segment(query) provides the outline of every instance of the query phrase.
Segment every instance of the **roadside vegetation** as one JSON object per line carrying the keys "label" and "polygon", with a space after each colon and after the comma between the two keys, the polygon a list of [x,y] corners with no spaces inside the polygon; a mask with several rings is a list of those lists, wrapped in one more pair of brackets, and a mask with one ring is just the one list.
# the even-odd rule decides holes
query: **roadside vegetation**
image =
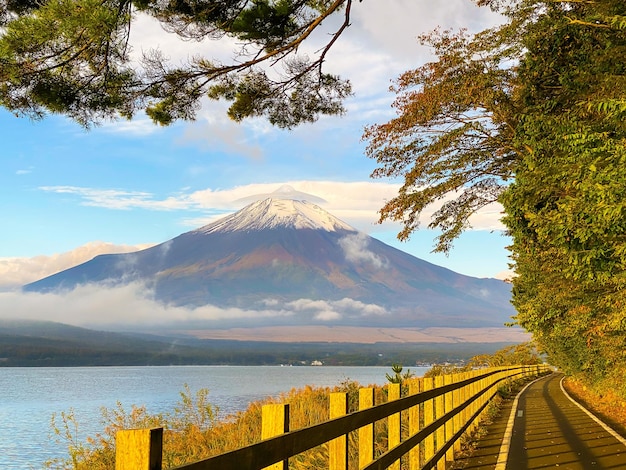
{"label": "roadside vegetation", "polygon": [[626,56],[626,3],[622,0],[585,1],[521,0],[476,0],[503,15],[503,24],[472,35],[464,31],[438,30],[418,37],[431,48],[437,59],[402,74],[395,83],[397,117],[366,129],[367,155],[378,162],[373,177],[405,179],[396,197],[388,200],[380,212],[382,219],[403,222],[398,238],[407,240],[435,202],[444,201],[429,220],[429,228],[440,230],[434,250],[448,253],[459,234],[471,226],[471,215],[497,201],[505,211],[502,220],[512,241],[510,246],[515,323],[528,331],[552,364],[596,390],[612,389],[617,395],[626,398],[626,237],[625,163],[626,159],[626,75],[623,63]]}
{"label": "roadside vegetation", "polygon": [[[274,403],[290,403],[290,429],[299,429],[328,420],[329,392],[348,392],[349,412],[358,410],[358,389],[366,386],[353,381],[347,380],[334,387],[307,387],[300,389],[294,389],[279,396],[251,403],[246,410],[218,420],[218,409],[210,403],[209,389],[202,389],[194,393],[186,385],[180,394],[180,400],[170,413],[151,414],[144,406],[132,406],[129,410],[120,403],[114,409],[102,408],[102,431],[83,442],[78,439],[79,420],[72,410],[51,417],[52,432],[56,439],[66,444],[68,448],[68,457],[51,460],[45,464],[47,469],[98,470],[111,470],[115,468],[115,434],[120,429],[164,427],[163,468],[170,468],[204,459],[225,452],[250,445],[261,440],[261,412],[263,405]],[[477,367],[518,364],[536,364],[541,362],[532,345],[525,344],[508,347],[491,355],[475,356],[463,367],[449,365],[435,366],[426,374],[430,376],[459,372]],[[290,459],[290,469],[300,469],[323,468],[328,460],[327,446],[323,445]],[[395,363],[386,378],[389,383],[403,383],[415,376],[410,370]],[[387,447],[386,419],[376,424],[375,443],[377,455],[383,453]],[[387,386],[371,386],[375,389],[375,404],[387,401]],[[357,437],[355,432],[349,435],[349,451],[352,457],[350,461],[357,461]],[[408,434],[408,423],[403,421],[403,435]],[[508,388],[503,386],[501,393],[504,397]]]}
{"label": "roadside vegetation", "polygon": [[[81,443],[76,438],[78,431],[78,417],[71,411],[52,417],[51,427],[56,438],[67,443],[69,457],[47,461],[46,469],[101,470],[111,470],[115,468],[115,434],[120,429],[164,427],[163,458],[163,468],[166,469],[193,462],[252,444],[261,440],[261,415],[263,405],[274,403],[290,403],[290,429],[298,429],[328,420],[328,397],[330,392],[349,392],[349,411],[357,410],[358,390],[364,386],[352,381],[346,381],[334,387],[307,387],[290,391],[278,396],[251,403],[247,409],[221,420],[217,419],[218,409],[209,403],[209,391],[203,388],[194,394],[186,385],[180,396],[180,400],[171,413],[150,414],[143,406],[133,406],[128,410],[119,403],[114,409],[102,408],[102,419],[103,431]],[[321,468],[328,459],[325,445],[290,459],[290,468],[299,469]],[[377,446],[382,450],[385,445],[385,426],[381,423],[377,430]],[[377,404],[385,400],[384,387],[375,387]],[[351,454],[356,455],[356,435],[349,437]]]}
{"label": "roadside vegetation", "polygon": [[568,376],[564,382],[564,386],[569,395],[583,405],[584,407],[610,426],[621,435],[626,437],[626,399],[616,394],[614,390],[609,389],[602,391],[590,388],[581,381]]}

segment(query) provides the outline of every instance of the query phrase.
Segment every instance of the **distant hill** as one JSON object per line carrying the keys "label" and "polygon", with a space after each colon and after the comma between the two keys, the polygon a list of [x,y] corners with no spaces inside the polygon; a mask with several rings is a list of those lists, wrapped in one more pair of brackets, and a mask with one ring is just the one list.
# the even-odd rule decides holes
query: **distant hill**
{"label": "distant hill", "polygon": [[0,367],[34,366],[38,367],[61,366],[133,366],[156,365],[276,365],[280,364],[309,365],[312,361],[321,359],[326,365],[390,365],[395,362],[410,365],[426,362],[438,362],[464,360],[478,354],[492,353],[511,342],[477,343],[432,343],[422,344],[388,343],[365,344],[316,342],[298,343],[281,343],[258,341],[202,340],[183,335],[173,336],[148,335],[133,333],[115,333],[79,328],[59,323],[34,321],[0,320]]}
{"label": "distant hill", "polygon": [[[389,246],[353,228],[314,204],[302,200],[269,198],[251,204],[234,214],[153,247],[133,253],[102,255],[82,264],[24,286],[24,291],[59,292],[85,284],[100,283],[104,286],[141,282],[164,304],[191,307],[210,305],[225,309],[232,308],[259,311],[258,318],[223,320],[221,326],[319,325],[410,327],[448,326],[463,327],[500,327],[515,313],[510,302],[510,286],[501,280],[468,277],[432,264]],[[264,314],[271,310],[275,315]]]}

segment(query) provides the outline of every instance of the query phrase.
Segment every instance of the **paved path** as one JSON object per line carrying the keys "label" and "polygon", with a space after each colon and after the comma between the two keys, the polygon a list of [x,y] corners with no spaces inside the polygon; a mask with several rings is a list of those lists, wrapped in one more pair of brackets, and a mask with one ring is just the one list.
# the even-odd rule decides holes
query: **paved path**
{"label": "paved path", "polygon": [[519,470],[538,469],[581,470],[626,470],[626,440],[609,432],[568,398],[560,386],[562,374],[552,374],[531,384],[519,395],[517,400],[504,409],[503,416],[488,428],[487,436],[479,442],[473,457],[465,462],[463,466],[454,468],[475,469]]}

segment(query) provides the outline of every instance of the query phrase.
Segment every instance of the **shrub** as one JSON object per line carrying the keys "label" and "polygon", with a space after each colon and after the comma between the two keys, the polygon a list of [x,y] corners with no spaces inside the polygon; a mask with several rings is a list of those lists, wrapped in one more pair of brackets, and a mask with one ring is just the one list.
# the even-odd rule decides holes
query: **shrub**
{"label": "shrub", "polygon": [[[247,409],[221,420],[217,419],[217,409],[208,402],[209,391],[203,388],[193,394],[186,384],[180,395],[180,400],[171,413],[149,414],[144,406],[132,406],[129,411],[119,403],[112,409],[105,408],[101,409],[103,431],[81,443],[77,438],[79,425],[73,410],[53,416],[51,426],[55,437],[67,445],[69,457],[62,459],[53,459],[44,464],[47,469],[97,470],[113,470],[115,466],[115,435],[120,429],[163,427],[163,468],[167,469],[200,460],[232,450],[253,444],[261,440],[261,418],[263,405],[274,403],[288,403],[290,407],[290,429],[294,430],[320,423],[327,420],[329,415],[329,393],[334,392],[346,392],[348,396],[348,407],[350,412],[358,410],[358,391],[362,386],[352,381],[346,381],[333,388],[307,386],[302,389],[294,389],[278,396],[251,403]],[[290,469],[299,470],[324,467],[328,459],[327,445],[325,444],[290,459]],[[386,423],[376,423],[377,453],[382,453],[386,447]],[[349,438],[350,460],[357,461],[357,433],[350,433]],[[380,387],[375,387],[376,393],[375,403],[383,403],[386,395]]]}

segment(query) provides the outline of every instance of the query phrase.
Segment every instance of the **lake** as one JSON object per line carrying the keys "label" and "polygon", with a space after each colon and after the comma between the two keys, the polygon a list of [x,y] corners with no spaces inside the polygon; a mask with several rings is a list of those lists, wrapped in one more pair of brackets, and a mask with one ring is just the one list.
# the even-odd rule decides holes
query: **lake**
{"label": "lake", "polygon": [[[47,459],[66,456],[68,451],[51,436],[50,420],[53,413],[59,414],[73,409],[79,423],[79,436],[81,440],[102,430],[101,407],[113,408],[119,400],[127,411],[134,405],[145,405],[149,413],[167,412],[172,410],[180,398],[180,394],[186,383],[193,393],[202,388],[209,388],[209,402],[219,408],[222,417],[247,408],[248,403],[307,385],[324,387],[337,385],[346,380],[356,381],[363,385],[386,383],[385,374],[392,370],[388,367],[348,367],[306,366],[298,367],[260,366],[166,366],[162,367],[90,367],[68,368],[0,368],[0,469],[40,469]],[[427,368],[410,368],[418,376],[423,375]]]}

